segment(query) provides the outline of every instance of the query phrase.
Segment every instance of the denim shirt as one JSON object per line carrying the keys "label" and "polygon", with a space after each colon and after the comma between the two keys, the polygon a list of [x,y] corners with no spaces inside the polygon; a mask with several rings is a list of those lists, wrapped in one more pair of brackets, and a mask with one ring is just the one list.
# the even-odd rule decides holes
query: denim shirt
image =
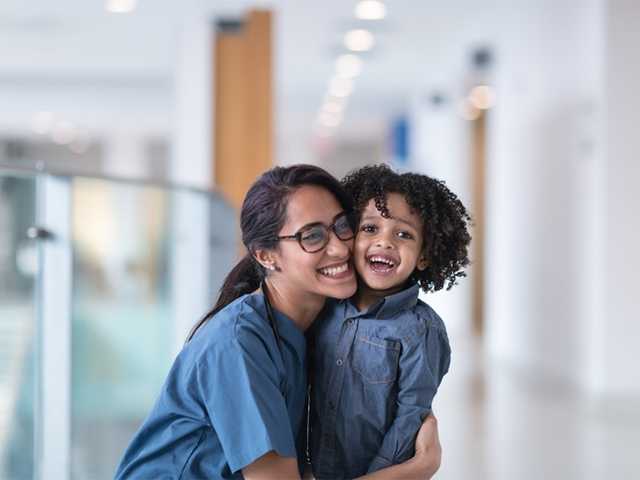
{"label": "denim shirt", "polygon": [[409,459],[414,453],[415,436],[424,418],[430,411],[433,398],[450,365],[450,346],[443,321],[428,305],[418,299],[419,285],[415,284],[400,292],[388,296],[362,313],[348,300],[330,300],[310,333],[311,359],[313,363],[312,395],[310,413],[310,451],[314,475],[320,479],[354,478]]}

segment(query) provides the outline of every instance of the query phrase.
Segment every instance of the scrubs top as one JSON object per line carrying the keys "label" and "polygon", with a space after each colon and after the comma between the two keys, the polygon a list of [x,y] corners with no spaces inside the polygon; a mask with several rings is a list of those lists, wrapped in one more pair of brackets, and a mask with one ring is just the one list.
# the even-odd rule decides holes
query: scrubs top
{"label": "scrubs top", "polygon": [[296,435],[303,421],[306,387],[306,345],[304,335],[287,316],[273,309],[280,339],[280,346],[268,319],[263,293],[253,293],[239,298],[206,322],[186,345],[176,359],[162,388],[157,402],[126,450],[116,473],[115,479],[185,479],[242,478],[241,470],[271,450],[284,457],[296,457]]}

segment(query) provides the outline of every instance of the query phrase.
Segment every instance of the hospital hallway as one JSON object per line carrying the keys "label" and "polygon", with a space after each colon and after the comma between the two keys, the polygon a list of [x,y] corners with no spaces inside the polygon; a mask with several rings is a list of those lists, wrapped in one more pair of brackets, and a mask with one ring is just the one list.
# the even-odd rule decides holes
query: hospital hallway
{"label": "hospital hallway", "polygon": [[439,480],[512,480],[557,479],[568,480],[613,479],[617,480],[638,478],[640,467],[640,410],[637,403],[626,400],[603,405],[587,399],[578,390],[563,383],[540,378],[486,357],[476,342],[460,338],[451,338],[452,363],[434,403],[434,410],[438,419],[443,453],[442,466],[435,478]]}

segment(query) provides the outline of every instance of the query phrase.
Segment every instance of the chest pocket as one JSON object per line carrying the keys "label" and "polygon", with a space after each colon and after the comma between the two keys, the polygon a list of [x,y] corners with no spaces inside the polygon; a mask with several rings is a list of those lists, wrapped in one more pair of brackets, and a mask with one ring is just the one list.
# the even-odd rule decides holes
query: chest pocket
{"label": "chest pocket", "polygon": [[352,351],[352,365],[355,371],[359,373],[366,382],[374,384],[382,384],[394,382],[397,376],[399,358],[401,351],[401,342],[373,337],[358,336],[355,340]]}

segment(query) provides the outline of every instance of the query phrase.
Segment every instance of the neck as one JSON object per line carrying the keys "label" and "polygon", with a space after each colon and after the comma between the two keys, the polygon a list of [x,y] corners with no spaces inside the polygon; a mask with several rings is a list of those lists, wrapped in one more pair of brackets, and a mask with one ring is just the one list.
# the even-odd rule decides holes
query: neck
{"label": "neck", "polygon": [[267,286],[268,294],[268,298],[273,307],[291,319],[299,330],[304,331],[312,324],[323,307],[325,302],[325,297],[318,295],[311,295],[303,297],[300,291],[268,277],[265,281]]}
{"label": "neck", "polygon": [[377,302],[383,299],[387,296],[391,295],[400,291],[406,286],[402,285],[383,290],[374,290],[363,284],[362,282],[353,298],[353,302],[360,312],[369,308]]}

